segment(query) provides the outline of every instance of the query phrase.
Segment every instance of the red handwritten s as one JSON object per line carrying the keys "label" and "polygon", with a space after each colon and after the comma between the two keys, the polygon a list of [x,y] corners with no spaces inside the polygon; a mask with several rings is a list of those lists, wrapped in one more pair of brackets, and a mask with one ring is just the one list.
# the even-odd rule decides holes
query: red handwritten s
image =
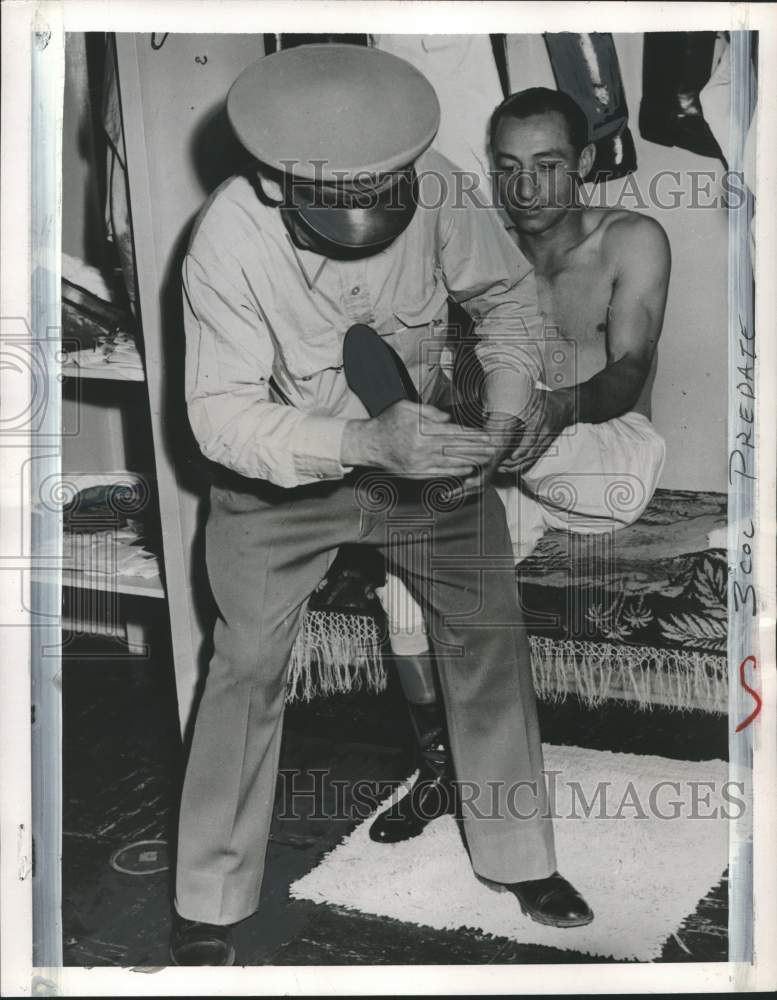
{"label": "red handwritten s", "polygon": [[739,670],[741,686],[752,696],[756,704],[754,709],[736,728],[735,732],[738,733],[748,727],[759,715],[762,708],[762,698],[758,692],[748,685],[745,676],[745,669],[748,662],[751,661],[754,668],[757,668],[757,661],[755,656],[749,654],[740,664]]}

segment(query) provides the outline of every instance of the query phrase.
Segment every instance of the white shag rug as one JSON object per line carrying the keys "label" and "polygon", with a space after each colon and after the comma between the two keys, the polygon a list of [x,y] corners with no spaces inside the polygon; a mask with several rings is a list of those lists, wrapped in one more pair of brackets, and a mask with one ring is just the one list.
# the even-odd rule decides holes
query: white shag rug
{"label": "white shag rug", "polygon": [[[729,786],[729,801],[721,793],[728,779],[728,764],[719,760],[692,762],[545,744],[544,749],[545,773],[555,782],[554,823],[559,871],[579,889],[591,906],[596,918],[586,927],[563,929],[545,927],[523,916],[513,895],[474,876],[454,818],[447,815],[429,824],[422,835],[402,844],[380,845],[368,839],[371,816],[290,889],[291,896],[441,929],[469,928],[528,944],[546,945],[613,959],[649,961],[660,957],[663,944],[719,880],[728,863],[727,811],[736,813],[741,792]],[[587,819],[578,794],[575,807],[570,782],[578,782],[590,803],[599,782],[606,782],[603,801]],[[673,814],[672,801],[681,803],[679,818],[661,819],[655,813]],[[405,793],[404,787],[390,797],[393,802]]]}

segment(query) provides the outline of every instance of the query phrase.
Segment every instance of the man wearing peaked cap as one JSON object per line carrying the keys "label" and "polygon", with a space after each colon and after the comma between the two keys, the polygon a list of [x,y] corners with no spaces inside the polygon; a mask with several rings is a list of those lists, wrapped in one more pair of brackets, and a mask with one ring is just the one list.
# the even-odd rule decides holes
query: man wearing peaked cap
{"label": "man wearing peaked cap", "polygon": [[[587,905],[556,870],[527,642],[523,631],[504,509],[487,477],[511,443],[502,431],[523,411],[541,372],[532,344],[542,330],[532,272],[492,213],[456,197],[455,168],[430,148],[440,119],[436,93],[421,74],[402,60],[374,49],[335,44],[302,46],[266,57],[244,71],[231,88],[226,107],[237,136],[256,161],[250,172],[229,179],[211,196],[196,222],[183,266],[187,405],[192,430],[215,471],[206,536],[208,574],[219,612],[214,632],[214,651],[194,730],[181,804],[172,959],[178,964],[230,964],[235,958],[228,928],[257,910],[277,775],[288,665],[307,601],[342,544],[361,544],[378,548],[424,608],[434,645],[457,780],[468,791],[460,806],[472,866],[479,876],[507,885],[533,918],[568,927],[591,919]],[[449,296],[461,303],[477,324],[485,428],[465,432],[437,405],[448,383],[441,365]],[[361,358],[387,364],[376,388],[394,401],[379,413],[344,367],[344,343]],[[430,503],[427,482],[432,477],[456,477],[464,483],[451,502]],[[379,481],[391,503],[375,503],[368,486]],[[431,525],[432,551],[424,548],[418,518]]]}

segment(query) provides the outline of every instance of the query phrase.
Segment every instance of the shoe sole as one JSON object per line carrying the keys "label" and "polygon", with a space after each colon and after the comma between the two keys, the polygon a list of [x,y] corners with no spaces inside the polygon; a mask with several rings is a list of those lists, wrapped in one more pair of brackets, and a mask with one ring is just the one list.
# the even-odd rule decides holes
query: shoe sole
{"label": "shoe sole", "polygon": [[567,921],[550,919],[539,913],[530,909],[518,900],[522,913],[534,921],[543,925],[565,929],[589,925],[594,920],[594,914],[592,913],[587,917],[571,921]]}
{"label": "shoe sole", "polygon": [[397,839],[387,839],[373,836],[370,831],[370,840],[375,843],[388,846],[394,844],[407,842],[421,835],[427,827],[423,828],[410,834]]}
{"label": "shoe sole", "polygon": [[226,961],[218,966],[181,966],[176,960],[171,946],[168,952],[172,965],[183,968],[190,967],[202,967],[223,967],[234,966],[236,958],[236,954],[234,946],[230,945],[230,949]]}
{"label": "shoe sole", "polygon": [[343,366],[347,384],[364,405],[371,417],[376,417],[390,406],[401,400],[419,402],[417,392],[402,360],[393,348],[372,328],[364,324],[355,324],[346,331],[343,346]]}

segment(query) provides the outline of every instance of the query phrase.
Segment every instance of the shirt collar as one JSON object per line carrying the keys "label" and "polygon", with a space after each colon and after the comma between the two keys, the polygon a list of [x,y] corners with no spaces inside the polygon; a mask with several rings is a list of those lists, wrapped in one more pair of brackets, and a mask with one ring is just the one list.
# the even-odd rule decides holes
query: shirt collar
{"label": "shirt collar", "polygon": [[302,272],[309,289],[313,289],[321,273],[327,262],[327,258],[314,252],[300,248],[295,245],[288,232],[286,232],[285,237]]}

